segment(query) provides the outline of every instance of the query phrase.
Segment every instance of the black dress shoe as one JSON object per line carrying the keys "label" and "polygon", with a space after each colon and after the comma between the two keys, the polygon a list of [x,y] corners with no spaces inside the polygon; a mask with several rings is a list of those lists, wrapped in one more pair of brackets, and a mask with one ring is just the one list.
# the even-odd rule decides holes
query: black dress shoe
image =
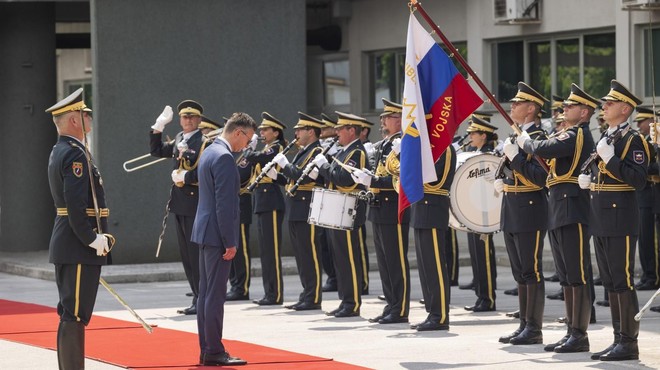
{"label": "black dress shoe", "polygon": [[294,305],[293,309],[296,311],[319,310],[321,309],[321,304],[314,304],[310,302],[303,302],[297,305]]}
{"label": "black dress shoe", "polygon": [[605,354],[600,356],[599,359],[602,361],[616,361],[635,360],[639,360],[639,353],[637,341],[631,342],[626,342],[620,341],[612,350]]}
{"label": "black dress shoe", "polygon": [[590,348],[589,340],[587,334],[581,334],[577,335],[571,335],[565,343],[554,348],[554,353],[567,353],[588,352]]}
{"label": "black dress shoe", "polygon": [[417,325],[415,329],[418,331],[431,331],[448,330],[450,325],[446,324],[442,324],[435,322],[426,320],[424,323]]}
{"label": "black dress shoe", "polygon": [[263,297],[265,298],[263,298],[259,300],[253,300],[253,304],[254,303],[261,306],[276,305],[282,305],[282,302],[277,302],[276,300]]}
{"label": "black dress shoe", "polygon": [[474,306],[472,310],[474,312],[485,312],[496,311],[496,307],[494,303],[493,302],[492,308],[488,303],[484,302],[480,304]]}
{"label": "black dress shoe", "polygon": [[194,293],[193,292],[189,292],[184,295],[188,297],[193,297],[194,295]]}
{"label": "black dress shoe", "polygon": [[559,280],[559,278],[557,274],[556,273],[551,276],[547,277],[544,278],[545,281],[556,282],[560,281]]}
{"label": "black dress shoe", "polygon": [[183,309],[177,310],[177,313],[187,315],[196,315],[197,312],[196,307],[195,305],[192,305],[188,307]]}
{"label": "black dress shoe", "polygon": [[508,295],[517,296],[518,296],[518,288],[516,287],[508,290],[504,290],[504,294]]}
{"label": "black dress shoe", "polygon": [[235,366],[246,365],[248,362],[239,358],[230,356],[226,351],[222,353],[213,355],[209,354],[204,355],[203,365],[208,366],[221,366],[228,365]]}
{"label": "black dress shoe", "polygon": [[329,311],[324,314],[327,316],[333,316],[338,312],[342,310],[341,306],[333,310]]}
{"label": "black dress shoe", "polygon": [[611,306],[609,300],[598,300],[600,301],[596,301],[596,304],[600,306],[607,307]]}
{"label": "black dress shoe", "polygon": [[601,351],[593,353],[590,358],[593,360],[600,360],[600,356],[604,355],[608,353],[613,349],[615,348],[618,343],[616,342],[613,343],[608,346],[608,347]]}
{"label": "black dress shoe", "polygon": [[408,323],[409,321],[408,317],[399,316],[391,313],[381,318],[378,322],[380,324],[387,324],[404,323]]}
{"label": "black dress shoe", "polygon": [[410,327],[412,329],[416,329],[421,325],[425,324],[428,320],[428,319],[421,322],[415,324],[411,324]]}
{"label": "black dress shoe", "polygon": [[378,323],[385,315],[382,314],[370,319],[369,317],[368,322],[373,323]]}
{"label": "black dress shoe", "polygon": [[656,286],[652,281],[646,281],[644,282],[640,282],[634,286],[638,290],[656,290],[659,288],[657,284]]}
{"label": "black dress shoe", "polygon": [[554,343],[549,344],[544,347],[544,351],[551,352],[553,352],[555,348],[564,344],[570,337],[569,333],[564,336],[560,340]]}
{"label": "black dress shoe", "polygon": [[341,309],[334,314],[334,317],[339,318],[355,317],[360,315],[359,309],[358,311],[355,311],[347,309]]}
{"label": "black dress shoe", "polygon": [[507,317],[520,318],[520,312],[519,310],[515,310],[517,311],[509,312],[505,314]]}
{"label": "black dress shoe", "polygon": [[249,293],[245,293],[245,294],[239,292],[233,291],[228,291],[225,300],[228,301],[238,301],[249,300]]}
{"label": "black dress shoe", "polygon": [[461,290],[465,290],[474,289],[474,283],[472,282],[467,284],[461,285],[459,285],[459,289]]}
{"label": "black dress shoe", "polygon": [[326,281],[326,282],[322,287],[322,292],[332,292],[337,291],[337,282],[335,281]]}
{"label": "black dress shoe", "polygon": [[387,298],[383,295],[379,295],[376,297],[380,300],[385,301],[386,299]]}
{"label": "black dress shoe", "polygon": [[651,311],[656,312],[660,312],[660,306],[654,306],[650,308]]}
{"label": "black dress shoe", "polygon": [[420,305],[421,304],[425,304],[425,300],[423,298],[419,300]]}
{"label": "black dress shoe", "polygon": [[285,305],[284,308],[289,309],[294,309],[298,306],[302,304],[303,304],[303,302],[299,302],[301,301],[297,302],[293,304],[289,305]]}
{"label": "black dress shoe", "polygon": [[564,294],[563,289],[560,289],[559,291],[553,294],[550,294],[546,296],[548,299],[553,300],[564,300]]}

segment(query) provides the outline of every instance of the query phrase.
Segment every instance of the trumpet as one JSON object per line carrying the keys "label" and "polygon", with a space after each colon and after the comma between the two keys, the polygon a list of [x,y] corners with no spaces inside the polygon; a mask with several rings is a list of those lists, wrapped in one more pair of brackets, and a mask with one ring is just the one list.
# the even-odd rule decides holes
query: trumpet
{"label": "trumpet", "polygon": [[[271,161],[264,166],[261,172],[255,179],[247,188],[247,192],[252,192],[258,185],[259,183],[267,173],[275,164],[275,162]],[[295,138],[285,147],[281,153],[285,154],[293,148],[298,139]]]}

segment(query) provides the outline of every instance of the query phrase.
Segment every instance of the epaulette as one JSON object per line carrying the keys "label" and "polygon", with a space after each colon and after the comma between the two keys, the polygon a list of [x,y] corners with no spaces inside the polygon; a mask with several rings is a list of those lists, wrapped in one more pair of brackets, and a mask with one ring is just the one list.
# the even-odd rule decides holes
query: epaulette
{"label": "epaulette", "polygon": [[72,141],[67,141],[67,142],[71,147],[76,148],[81,148],[76,142]]}

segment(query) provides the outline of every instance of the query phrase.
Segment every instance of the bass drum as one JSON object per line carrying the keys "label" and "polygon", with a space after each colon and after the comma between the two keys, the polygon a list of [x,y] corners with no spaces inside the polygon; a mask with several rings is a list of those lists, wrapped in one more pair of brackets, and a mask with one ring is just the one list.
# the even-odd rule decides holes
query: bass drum
{"label": "bass drum", "polygon": [[493,188],[494,173],[501,159],[493,154],[478,152],[464,152],[457,155],[457,166],[450,192],[450,209],[449,226],[457,230],[479,233],[493,233],[500,230],[501,195]]}

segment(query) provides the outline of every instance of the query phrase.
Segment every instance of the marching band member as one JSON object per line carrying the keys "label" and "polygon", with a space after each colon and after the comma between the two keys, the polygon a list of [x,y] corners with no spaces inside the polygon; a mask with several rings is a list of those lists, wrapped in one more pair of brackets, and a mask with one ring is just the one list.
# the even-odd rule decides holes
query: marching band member
{"label": "marching band member", "polygon": [[[283,301],[283,281],[281,267],[281,242],[282,238],[281,231],[285,208],[283,196],[279,185],[267,176],[263,176],[253,193],[254,207],[253,211],[257,219],[257,227],[259,235],[259,243],[261,255],[262,275],[264,290],[264,298],[252,300],[257,305],[281,305]],[[279,153],[284,149],[286,142],[283,136],[286,125],[267,112],[262,112],[262,124],[258,128],[266,146],[260,151],[253,151],[245,156],[246,160],[255,166],[254,177],[261,173],[261,169],[270,162]]]}
{"label": "marching band member", "polygon": [[[474,286],[477,299],[476,303],[471,306],[464,306],[465,310],[476,312],[494,311],[496,307],[495,301],[496,297],[496,283],[497,271],[495,257],[495,250],[492,234],[483,234],[468,232],[468,248],[470,255],[474,279]],[[466,151],[492,152],[497,141],[496,127],[481,119],[473,115],[467,130],[471,142]]]}
{"label": "marching band member", "polygon": [[188,315],[196,314],[197,310],[196,305],[199,289],[199,247],[191,241],[191,234],[198,203],[198,191],[197,166],[205,141],[199,128],[203,107],[198,103],[192,100],[185,100],[177,106],[182,131],[177,134],[173,142],[162,142],[162,133],[165,127],[172,119],[173,113],[170,106],[166,106],[154,124],[150,133],[150,151],[152,156],[159,157],[173,157],[174,168],[171,175],[173,182],[170,201],[168,205],[169,211],[176,216],[176,226],[180,255],[186,276],[193,293],[192,305],[176,312]]}
{"label": "marching band member", "polygon": [[360,183],[368,186],[374,197],[370,204],[368,216],[373,225],[374,244],[382,286],[386,304],[381,315],[368,320],[380,324],[403,323],[408,322],[408,317],[410,306],[410,278],[408,257],[409,213],[407,209],[400,223],[398,219],[398,194],[394,189],[391,175],[386,170],[386,160],[392,148],[392,141],[401,137],[401,122],[402,106],[383,98],[384,111],[381,115],[381,121],[386,131],[392,134],[382,141],[375,152],[374,161],[376,167],[373,175],[364,171],[356,171],[355,176]]}
{"label": "marching band member", "polygon": [[[359,229],[364,224],[366,216],[366,202],[358,198],[357,205],[357,213],[352,230],[328,230],[331,240],[331,246],[337,272],[339,297],[341,302],[338,308],[327,313],[327,315],[339,318],[356,316],[360,315],[361,295],[363,284],[363,269],[360,252],[360,240]],[[338,118],[336,130],[339,144],[343,147],[333,158],[333,163],[328,163],[326,156],[319,154],[313,160],[314,165],[318,167],[319,173],[324,179],[329,189],[335,189],[343,193],[350,193],[357,190],[366,190],[365,186],[355,182],[349,171],[336,162],[343,163],[356,168],[368,168],[367,157],[363,146],[359,140],[359,134],[364,127],[371,124],[365,119],[351,114],[337,112]]]}
{"label": "marching band member", "polygon": [[[327,278],[322,288],[322,292],[328,292],[337,291],[337,279],[336,272],[332,255],[332,250],[330,246],[330,235],[326,228],[318,226],[317,228],[318,238],[321,250],[323,270],[326,272]],[[336,140],[336,134],[335,129],[336,125],[336,121],[324,113],[321,113],[321,121],[325,124],[321,130],[320,141],[322,148],[332,147],[327,152],[327,156],[330,158],[336,154],[339,149],[339,145]]]}
{"label": "marching band member", "polygon": [[[444,237],[449,221],[449,190],[453,181],[456,165],[456,155],[454,147],[450,145],[434,164],[438,180],[424,185],[424,198],[411,205],[411,218],[410,223],[413,228],[418,269],[427,317],[424,321],[411,325],[411,330],[424,331],[449,330],[449,313],[450,287],[449,274],[445,260],[446,255]],[[392,149],[386,160],[387,172],[393,175],[394,188],[398,189],[400,167],[399,158],[401,139],[397,138],[392,143]]]}
{"label": "marching band member", "polygon": [[[545,295],[545,287],[542,269],[543,243],[547,228],[547,203],[545,185],[547,174],[532,156],[520,152],[517,144],[508,139],[503,143],[503,151],[506,157],[503,179],[496,179],[494,185],[497,191],[503,193],[500,223],[514,278],[518,285],[520,327],[511,334],[501,337],[498,341],[515,345],[543,343],[542,326]],[[544,139],[546,136],[537,119],[539,111],[547,99],[523,82],[519,82],[517,95],[512,100],[510,116],[519,129],[533,139]]]}
{"label": "marching band member", "polygon": [[[312,190],[316,185],[315,181],[307,176],[292,196],[285,197],[285,202],[287,206],[286,218],[289,224],[290,237],[303,290],[300,294],[297,303],[284,307],[298,311],[321,309],[322,296],[321,289],[322,282],[320,256],[320,248],[316,231],[318,226],[307,223],[312,195]],[[285,154],[279,153],[272,159],[281,169],[281,174],[289,181],[285,189],[289,190],[303,174],[305,168],[322,150],[319,140],[320,133],[323,126],[323,122],[302,112],[298,112],[299,118],[298,123],[293,127],[297,139],[296,144],[301,148],[290,164]]]}
{"label": "marching band member", "polygon": [[598,359],[605,361],[613,361],[638,359],[639,355],[637,340],[640,325],[633,317],[640,310],[634,283],[635,245],[639,231],[639,211],[635,191],[643,188],[646,184],[650,151],[645,140],[636,131],[631,130],[627,120],[641,100],[634,95],[623,85],[612,79],[610,92],[603,99],[604,120],[609,126],[596,146],[599,159],[590,165],[591,175],[581,174],[578,179],[581,188],[591,190],[591,231],[594,238],[597,260],[603,285],[610,293],[610,307],[614,332],[614,342],[609,347],[593,356],[600,355]]}

